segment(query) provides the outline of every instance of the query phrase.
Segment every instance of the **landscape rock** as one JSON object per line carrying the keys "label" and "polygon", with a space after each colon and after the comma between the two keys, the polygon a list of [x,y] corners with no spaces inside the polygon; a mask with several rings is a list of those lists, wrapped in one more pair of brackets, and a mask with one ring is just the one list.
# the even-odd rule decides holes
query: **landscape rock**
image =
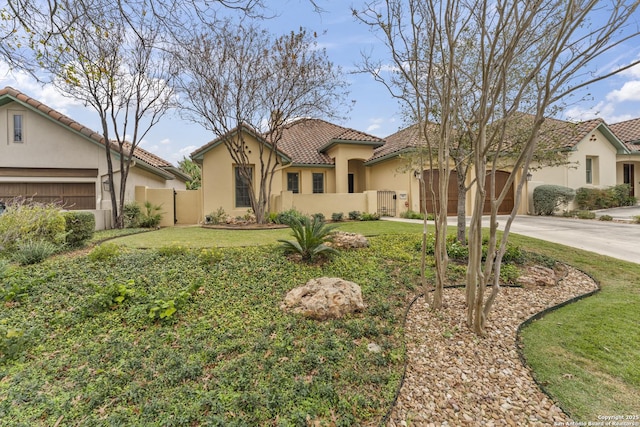
{"label": "landscape rock", "polygon": [[540,265],[534,265],[526,268],[526,272],[518,278],[516,283],[524,287],[535,287],[540,286],[547,287],[556,286],[558,282],[558,278],[554,270]]}
{"label": "landscape rock", "polygon": [[310,280],[303,286],[294,289],[288,292],[281,307],[283,310],[301,314],[307,317],[318,320],[324,320],[332,318],[340,318],[347,314],[355,312],[362,311],[365,307],[360,286],[355,283],[338,278],[333,278],[323,277]]}
{"label": "landscape rock", "polygon": [[365,236],[360,234],[338,231],[332,234],[332,241],[327,244],[330,246],[340,249],[351,249],[364,248],[369,246],[369,243]]}

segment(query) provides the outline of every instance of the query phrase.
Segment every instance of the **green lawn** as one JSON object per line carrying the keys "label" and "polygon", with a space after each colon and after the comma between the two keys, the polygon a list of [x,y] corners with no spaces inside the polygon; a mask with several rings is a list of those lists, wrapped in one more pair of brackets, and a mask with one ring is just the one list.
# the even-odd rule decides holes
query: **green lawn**
{"label": "green lawn", "polygon": [[[171,228],[111,240],[120,247],[115,257],[95,263],[86,256],[60,256],[31,267],[0,266],[0,300],[4,300],[0,316],[0,362],[0,426],[105,425],[306,425],[315,421],[338,425],[378,424],[390,406],[402,373],[404,354],[401,319],[407,303],[417,292],[418,253],[415,248],[420,239],[421,225],[382,221],[341,223],[340,229],[370,235],[370,248],[340,253],[331,263],[305,266],[288,260],[277,250],[276,239],[290,237],[289,229],[254,231]],[[524,352],[539,381],[577,421],[594,421],[598,415],[639,414],[640,306],[640,266],[521,236],[512,235],[511,241],[526,249],[561,259],[592,274],[602,283],[602,293],[546,316],[523,331]],[[282,312],[279,306],[286,291],[318,276],[338,276],[360,283],[367,307],[363,313],[338,321],[316,322]],[[382,347],[382,353],[370,353],[366,346],[373,341]],[[157,314],[170,312],[174,307],[176,312],[161,320]],[[96,242],[113,234],[99,233]]]}

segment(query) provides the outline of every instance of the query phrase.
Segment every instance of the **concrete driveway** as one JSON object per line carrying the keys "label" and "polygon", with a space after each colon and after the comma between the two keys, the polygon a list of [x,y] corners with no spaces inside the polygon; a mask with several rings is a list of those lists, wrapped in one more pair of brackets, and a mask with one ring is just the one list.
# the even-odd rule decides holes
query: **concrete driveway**
{"label": "concrete driveway", "polygon": [[[593,220],[584,220],[560,217],[531,216],[524,215],[516,217],[511,227],[511,232],[589,251],[640,264],[640,224],[624,223]],[[506,223],[506,216],[498,216],[499,230],[503,230]],[[607,213],[615,218],[622,219],[613,213]],[[640,207],[635,207],[639,213],[632,215],[640,215]],[[597,215],[604,214],[601,210]],[[629,210],[624,213],[630,213],[633,211]]]}

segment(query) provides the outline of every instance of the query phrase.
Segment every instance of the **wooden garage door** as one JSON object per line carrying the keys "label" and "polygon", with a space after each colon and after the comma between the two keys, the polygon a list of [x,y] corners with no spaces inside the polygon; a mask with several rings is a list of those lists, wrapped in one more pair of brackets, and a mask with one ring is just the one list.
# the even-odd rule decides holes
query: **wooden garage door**
{"label": "wooden garage door", "polygon": [[8,202],[17,197],[23,197],[27,199],[42,203],[61,203],[64,208],[69,210],[92,209],[96,209],[96,204],[95,183],[0,183],[0,200]]}
{"label": "wooden garage door", "polygon": [[[514,206],[514,187],[512,183],[506,196],[502,203],[498,209],[498,214],[505,215],[510,214]],[[496,198],[505,186],[510,174],[510,173],[502,171],[496,171]],[[491,176],[487,175],[485,182],[486,195],[483,210],[485,214],[490,214],[491,210],[489,198],[490,196],[490,190]]]}
{"label": "wooden garage door", "polygon": [[[439,171],[435,170],[426,170],[423,172],[424,176],[424,181],[427,190],[426,193],[427,213],[434,213],[436,206],[432,197],[431,190],[431,180],[433,180],[433,185],[434,191],[438,192],[439,178]],[[457,210],[458,193],[457,184],[458,186],[457,172],[451,170],[450,174],[448,190],[447,211],[447,215],[457,215]],[[421,211],[424,211],[424,203],[422,197],[423,192],[421,190]]]}

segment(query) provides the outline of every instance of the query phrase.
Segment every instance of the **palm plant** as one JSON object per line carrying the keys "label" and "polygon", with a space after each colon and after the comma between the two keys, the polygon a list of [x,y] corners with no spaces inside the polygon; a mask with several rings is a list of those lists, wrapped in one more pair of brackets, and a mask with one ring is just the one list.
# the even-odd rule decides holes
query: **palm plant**
{"label": "palm plant", "polygon": [[337,253],[336,249],[326,245],[327,242],[331,240],[331,234],[335,227],[327,225],[324,221],[314,218],[305,217],[302,219],[293,219],[290,224],[295,240],[289,240],[279,239],[282,244],[282,248],[285,253],[298,253],[304,262],[312,262],[317,255],[331,255]]}

